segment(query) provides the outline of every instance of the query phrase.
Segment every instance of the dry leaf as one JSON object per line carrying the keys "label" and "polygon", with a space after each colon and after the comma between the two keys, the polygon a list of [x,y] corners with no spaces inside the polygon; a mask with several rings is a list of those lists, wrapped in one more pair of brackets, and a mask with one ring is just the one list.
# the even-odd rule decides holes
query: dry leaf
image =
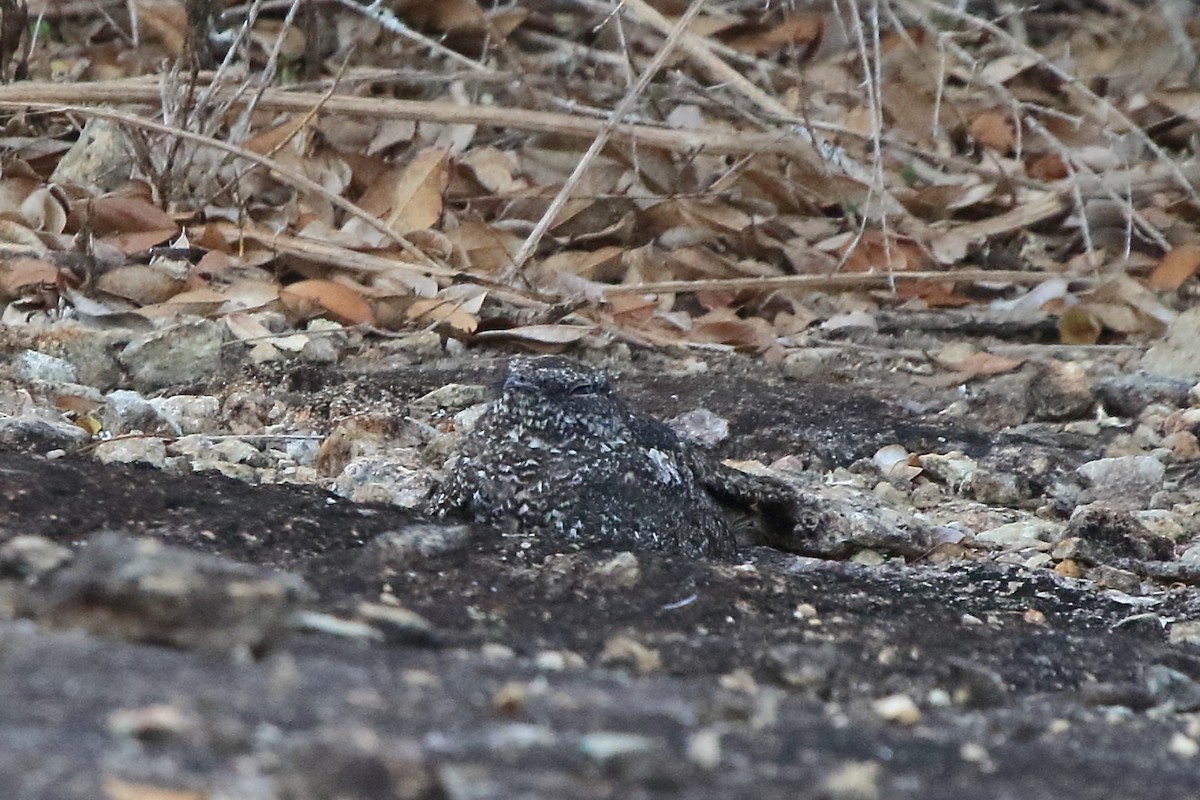
{"label": "dry leaf", "polygon": [[805,49],[800,58],[801,62],[820,45],[824,33],[825,25],[823,16],[812,14],[789,14],[779,23],[759,30],[747,29],[751,26],[739,26],[725,32],[720,38],[726,45],[739,50],[757,55],[765,55],[785,48],[798,46]]}
{"label": "dry leaf", "polygon": [[158,40],[172,56],[177,57],[183,52],[185,44],[185,33],[188,29],[188,22],[184,4],[175,0],[135,0],[134,4],[137,13],[135,17],[141,34]]}
{"label": "dry leaf", "polygon": [[309,114],[299,114],[288,118],[283,122],[252,137],[242,145],[247,149],[261,155],[265,155],[281,148],[295,137],[313,121]]}
{"label": "dry leaf", "polygon": [[1200,245],[1188,243],[1175,247],[1164,256],[1150,276],[1149,283],[1152,288],[1160,290],[1173,290],[1177,289],[1200,268]]}
{"label": "dry leaf", "polygon": [[525,182],[514,180],[513,175],[518,165],[515,157],[510,154],[493,147],[482,147],[471,150],[460,159],[459,163],[470,170],[475,179],[486,191],[496,194],[506,194],[525,187]]}
{"label": "dry leaf", "polygon": [[542,344],[563,345],[577,342],[594,331],[594,327],[586,326],[560,324],[558,325],[530,325],[498,330],[483,331],[476,334],[476,339],[511,339]]}
{"label": "dry leaf", "polygon": [[338,321],[348,325],[373,324],[373,316],[370,306],[360,292],[342,283],[321,279],[312,279],[300,281],[285,287],[278,294],[285,308],[294,316],[303,319],[319,315],[318,309],[324,310]]}
{"label": "dry leaf", "polygon": [[103,292],[128,300],[143,306],[162,302],[182,291],[185,281],[186,272],[164,269],[153,265],[139,264],[130,264],[112,269],[98,276],[95,282],[96,287]]}
{"label": "dry leaf", "polygon": [[169,241],[178,233],[178,228],[164,228],[156,230],[137,231],[104,237],[102,241],[112,245],[126,255],[143,253],[151,248]]}
{"label": "dry leaf", "polygon": [[1050,181],[1062,180],[1069,175],[1067,168],[1060,155],[1056,154],[1042,154],[1044,155],[1028,156],[1026,160],[1025,169],[1028,176],[1039,180]]}
{"label": "dry leaf", "polygon": [[694,321],[689,336],[693,341],[727,344],[741,350],[762,352],[775,344],[775,334],[771,325],[761,317],[741,318],[731,309],[716,309]]}
{"label": "dry leaf", "polygon": [[422,151],[406,166],[391,189],[391,210],[386,219],[387,225],[402,234],[432,227],[442,214],[443,195],[449,183],[448,154],[447,149],[431,148]]}
{"label": "dry leaf", "polygon": [[434,298],[416,300],[407,306],[405,313],[408,319],[425,322],[444,323],[457,330],[466,333],[473,333],[478,327],[478,314],[487,296],[486,290],[473,285],[458,285],[449,287],[441,292]]}
{"label": "dry leaf", "polygon": [[975,351],[954,360],[949,360],[940,356],[935,357],[940,365],[959,372],[967,373],[973,376],[1002,374],[1016,370],[1025,362],[1020,359],[1015,359],[980,351]]}
{"label": "dry leaf", "polygon": [[153,231],[170,230],[173,237],[178,231],[178,226],[170,215],[143,198],[123,195],[109,195],[79,204],[72,210],[71,216],[75,229],[80,229],[90,213],[91,229],[97,237],[141,231]]}
{"label": "dry leaf", "polygon": [[[920,269],[925,258],[914,242],[893,237],[886,239],[880,231],[871,230],[863,233],[856,243],[852,242],[841,249],[845,257],[843,270],[854,272],[867,272],[875,270],[886,270],[899,271]],[[848,255],[845,255],[847,247],[852,247]]]}
{"label": "dry leaf", "polygon": [[1065,310],[1058,320],[1057,326],[1062,344],[1085,345],[1095,344],[1099,339],[1103,329],[1099,320],[1083,306],[1074,306]]}
{"label": "dry leaf", "polygon": [[988,147],[1002,154],[1010,152],[1016,141],[1015,131],[1010,116],[999,112],[984,112],[976,117],[970,125],[969,132],[972,137],[983,146]]}
{"label": "dry leaf", "polygon": [[43,285],[53,285],[57,281],[59,269],[56,265],[45,260],[28,258],[19,258],[11,260],[0,261],[0,299],[7,300],[22,296],[31,289]]}

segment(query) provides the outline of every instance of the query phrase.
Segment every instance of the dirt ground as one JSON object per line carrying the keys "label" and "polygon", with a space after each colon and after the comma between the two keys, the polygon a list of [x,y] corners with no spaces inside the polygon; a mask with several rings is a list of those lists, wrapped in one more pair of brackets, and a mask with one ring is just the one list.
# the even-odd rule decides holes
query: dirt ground
{"label": "dirt ground", "polygon": [[[890,558],[879,564],[811,558],[764,548],[748,549],[736,563],[693,561],[646,553],[562,552],[471,529],[459,545],[398,554],[378,544],[389,536],[436,537],[409,511],[383,503],[354,503],[313,486],[253,485],[210,472],[183,475],[139,465],[103,464],[78,452],[55,460],[13,446],[0,451],[0,543],[31,534],[81,552],[103,532],[152,537],[183,549],[301,576],[313,591],[306,610],[327,621],[358,619],[363,601],[419,614],[417,629],[393,637],[306,625],[253,657],[128,641],[22,617],[22,595],[36,579],[7,573],[0,606],[0,783],[9,798],[578,798],[1022,798],[1193,798],[1200,795],[1194,740],[1200,736],[1200,649],[1166,634],[1168,622],[1200,616],[1200,594],[1186,583],[1149,582],[1133,594],[974,553],[951,559]],[[915,451],[962,449],[983,459],[1014,445],[983,413],[953,419],[935,414],[959,390],[922,387],[884,361],[858,357],[852,381],[834,371],[804,381],[749,361],[717,359],[706,373],[670,374],[641,356],[616,381],[631,404],[665,417],[689,408],[706,407],[731,423],[721,456],[768,461],[792,453],[836,470],[896,441]],[[461,358],[397,369],[331,368],[243,369],[231,382],[242,388],[256,383],[317,417],[339,402],[399,410],[434,387],[494,381],[503,358]],[[1033,441],[1025,432],[1027,453],[1039,446],[1075,463],[1097,455],[1068,438]]]}

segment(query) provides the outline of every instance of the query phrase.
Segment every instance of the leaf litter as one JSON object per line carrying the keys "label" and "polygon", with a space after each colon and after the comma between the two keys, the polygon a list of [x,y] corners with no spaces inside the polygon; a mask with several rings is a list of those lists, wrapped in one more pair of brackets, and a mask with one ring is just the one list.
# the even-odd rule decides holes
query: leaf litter
{"label": "leaf litter", "polygon": [[[7,321],[68,316],[85,296],[89,315],[135,311],[151,318],[240,315],[229,327],[241,336],[254,315],[284,313],[294,326],[318,316],[383,333],[430,328],[466,342],[500,337],[544,348],[613,338],[778,354],[847,314],[988,307],[1054,320],[1063,343],[1132,342],[1154,338],[1196,292],[1195,84],[1193,28],[1174,33],[1161,7],[1132,5],[1083,11],[1077,26],[1035,11],[999,18],[988,4],[901,0],[803,8],[699,4],[685,30],[673,3],[582,4],[551,13],[539,4],[405,3],[390,11],[340,3],[307,17],[256,2],[224,13],[233,45],[189,44],[184,3],[137,4],[136,26],[123,16],[51,15],[26,57],[9,56],[23,78],[0,87],[8,153],[0,183],[0,239],[18,249],[0,259],[0,297]],[[522,321],[520,310],[565,303],[573,310],[550,325]],[[190,58],[220,65],[214,73],[180,69]],[[158,254],[181,238],[190,244],[169,256]]]}

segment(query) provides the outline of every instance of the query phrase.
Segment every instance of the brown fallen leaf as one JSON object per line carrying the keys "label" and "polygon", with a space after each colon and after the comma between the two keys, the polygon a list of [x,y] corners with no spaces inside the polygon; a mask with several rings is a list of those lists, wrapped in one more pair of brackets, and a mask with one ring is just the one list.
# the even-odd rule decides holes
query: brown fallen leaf
{"label": "brown fallen leaf", "polygon": [[443,323],[456,330],[469,334],[475,332],[478,326],[478,314],[487,296],[487,291],[472,285],[458,285],[449,287],[433,298],[418,299],[408,304],[405,310],[405,316],[410,320],[426,323]]}
{"label": "brown fallen leaf", "polygon": [[96,288],[108,294],[122,298],[144,306],[162,302],[182,291],[185,284],[186,272],[175,269],[161,267],[151,264],[129,264],[109,270],[98,277],[95,282]]}
{"label": "brown fallen leaf", "polygon": [[441,216],[443,205],[443,195],[449,183],[448,150],[444,148],[431,148],[422,151],[405,167],[391,189],[391,210],[386,219],[387,224],[398,232],[403,233],[431,228]]}
{"label": "brown fallen leaf", "polygon": [[1000,374],[1017,370],[1025,361],[1021,359],[1015,359],[980,351],[976,351],[957,360],[951,361],[935,357],[941,365],[955,371],[967,373],[973,376],[983,376]]}
{"label": "brown fallen leaf", "polygon": [[98,237],[142,231],[152,231],[171,230],[173,236],[179,227],[171,216],[147,200],[140,197],[120,195],[109,195],[74,205],[69,216],[74,230],[82,229],[86,220],[90,222],[92,232]]}
{"label": "brown fallen leaf", "polygon": [[1077,305],[1066,309],[1060,316],[1057,323],[1060,339],[1063,344],[1082,345],[1094,344],[1099,340],[1103,327],[1100,322],[1087,308]]}
{"label": "brown fallen leaf", "polygon": [[977,142],[1002,154],[1010,152],[1016,142],[1016,138],[1011,117],[1006,114],[994,111],[988,111],[977,116],[970,124],[969,133]]}
{"label": "brown fallen leaf", "polygon": [[794,46],[804,48],[799,61],[804,61],[819,46],[824,34],[825,25],[823,16],[812,14],[788,14],[779,23],[769,26],[739,26],[729,29],[720,38],[730,47],[757,55],[764,55]]}
{"label": "brown fallen leaf", "polygon": [[322,310],[346,325],[372,324],[374,317],[370,306],[359,292],[345,284],[323,279],[309,279],[286,286],[279,292],[279,297],[285,308],[293,316],[303,319],[319,316]]}
{"label": "brown fallen leaf", "polygon": [[770,323],[760,317],[740,318],[732,309],[716,309],[695,320],[688,338],[694,341],[727,344],[738,349],[762,353],[775,344],[775,332]]}
{"label": "brown fallen leaf", "polygon": [[53,285],[57,280],[59,268],[48,261],[31,258],[20,258],[0,262],[0,300],[8,300],[23,296],[30,290],[42,285]]}
{"label": "brown fallen leaf", "polygon": [[1173,290],[1177,289],[1200,268],[1200,245],[1189,243],[1175,247],[1165,254],[1149,278],[1151,288],[1159,290]]}

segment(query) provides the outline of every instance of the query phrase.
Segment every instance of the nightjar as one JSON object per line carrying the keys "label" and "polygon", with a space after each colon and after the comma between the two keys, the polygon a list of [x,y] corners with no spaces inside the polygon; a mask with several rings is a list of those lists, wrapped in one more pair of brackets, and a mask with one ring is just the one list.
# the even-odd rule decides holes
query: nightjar
{"label": "nightjar", "polygon": [[737,553],[736,540],[717,500],[754,506],[757,495],[787,494],[787,487],[730,470],[684,444],[670,428],[652,417],[631,410],[616,396],[605,376],[563,357],[513,358],[499,396],[489,402],[475,427],[467,434],[446,479],[430,500],[434,513],[466,517],[523,535],[552,536],[570,543],[616,549],[667,551],[689,556],[731,557]]}

